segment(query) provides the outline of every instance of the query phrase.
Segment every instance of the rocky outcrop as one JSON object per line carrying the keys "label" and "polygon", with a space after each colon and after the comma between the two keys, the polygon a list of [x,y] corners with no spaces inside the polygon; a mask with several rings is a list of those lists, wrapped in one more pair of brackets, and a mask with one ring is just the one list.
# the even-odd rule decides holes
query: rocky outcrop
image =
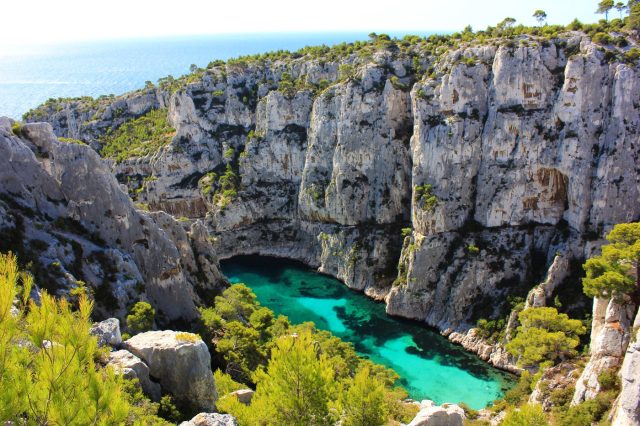
{"label": "rocky outcrop", "polygon": [[123,319],[127,306],[140,298],[147,299],[160,311],[162,320],[193,319],[196,315],[197,292],[221,286],[223,282],[217,269],[217,258],[201,224],[195,223],[189,228],[160,213],[151,215],[136,209],[103,160],[88,146],[57,141],[49,124],[14,125],[9,119],[0,119],[0,250],[16,250],[22,262],[32,261],[37,283],[56,295],[68,296],[74,288],[88,286],[92,288],[97,302],[96,311],[99,316],[115,315]]}
{"label": "rocky outcrop", "polygon": [[120,331],[120,321],[116,318],[109,318],[109,319],[93,324],[89,332],[91,334],[97,337],[98,345],[103,346],[118,347],[122,343],[122,339]]}
{"label": "rocky outcrop", "polygon": [[237,426],[237,423],[234,417],[228,414],[208,413],[199,413],[189,421],[180,423],[180,426]]}
{"label": "rocky outcrop", "polygon": [[599,299],[595,298],[593,307],[592,327],[590,345],[590,358],[577,382],[572,404],[577,404],[585,400],[594,398],[600,391],[599,375],[606,371],[614,373],[618,370],[624,359],[631,336],[631,329],[635,312],[635,306],[630,303],[619,303],[614,300]]}
{"label": "rocky outcrop", "polygon": [[148,366],[139,358],[126,350],[117,350],[109,353],[107,364],[113,367],[116,372],[123,375],[126,379],[138,379],[140,385],[145,394],[150,397],[152,401],[159,401],[161,397],[161,388],[159,384],[151,380]]}
{"label": "rocky outcrop", "polygon": [[576,381],[576,377],[580,374],[580,369],[573,361],[565,361],[544,371],[537,382],[533,391],[529,397],[529,404],[540,404],[545,411],[549,411],[556,405],[563,405],[571,399],[573,395],[573,391]]}
{"label": "rocky outcrop", "polygon": [[622,366],[620,370],[621,384],[621,390],[612,410],[612,426],[640,425],[640,387],[638,381],[640,378],[640,342],[638,339],[638,332],[640,329],[640,314],[636,314],[631,335],[631,341],[628,345]]}
{"label": "rocky outcrop", "polygon": [[[637,68],[610,58],[584,34],[572,32],[552,41],[531,37],[485,45],[465,45],[432,57],[419,48],[402,50],[398,45],[332,59],[304,56],[281,60],[259,60],[214,66],[192,77],[176,90],[148,89],[88,106],[89,114],[73,102],[46,106],[32,114],[34,119],[50,121],[59,135],[76,137],[98,147],[101,134],[152,108],[166,108],[176,135],[171,143],[152,155],[112,165],[122,184],[136,183],[138,201],[178,216],[204,218],[219,258],[256,253],[297,259],[343,280],[345,284],[386,302],[388,313],[422,321],[463,342],[465,333],[481,318],[507,318],[510,297],[525,297],[533,284],[540,282],[559,251],[569,263],[585,259],[612,224],[640,219],[640,176],[637,172],[640,81]],[[467,346],[488,352],[469,336]],[[286,72],[295,85],[282,85]],[[539,302],[541,294],[533,296],[532,305]],[[544,297],[554,286],[544,286]]]}
{"label": "rocky outcrop", "polygon": [[250,389],[240,389],[229,394],[229,396],[237,398],[237,400],[241,403],[246,405],[250,405],[252,399],[255,393],[256,392]]}
{"label": "rocky outcrop", "polygon": [[123,347],[144,361],[149,367],[149,374],[158,381],[164,390],[172,394],[176,401],[196,409],[210,411],[214,409],[217,393],[211,367],[211,357],[205,344],[197,335],[172,331],[149,331],[134,336],[123,343]]}
{"label": "rocky outcrop", "polygon": [[414,419],[410,422],[408,426],[462,426],[466,420],[466,416],[464,410],[456,404],[444,404],[440,406],[435,405],[434,401],[425,400],[420,403],[420,410]]}

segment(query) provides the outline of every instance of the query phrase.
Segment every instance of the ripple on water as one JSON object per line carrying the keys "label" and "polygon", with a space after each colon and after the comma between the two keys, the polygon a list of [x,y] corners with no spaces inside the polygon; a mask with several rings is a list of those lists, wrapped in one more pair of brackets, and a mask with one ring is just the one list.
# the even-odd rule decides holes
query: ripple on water
{"label": "ripple on water", "polygon": [[513,383],[513,377],[492,367],[452,343],[432,330],[415,323],[386,316],[383,303],[378,303],[359,293],[351,291],[336,279],[317,273],[295,262],[265,257],[251,256],[242,256],[221,262],[223,271],[232,283],[242,282],[252,288],[261,303],[279,314],[287,315],[294,324],[312,320],[319,328],[327,330],[353,344],[359,354],[373,361],[394,369],[401,377],[400,382],[415,400],[430,399],[439,404],[445,402],[463,402],[476,409],[484,407],[493,400],[500,398]]}

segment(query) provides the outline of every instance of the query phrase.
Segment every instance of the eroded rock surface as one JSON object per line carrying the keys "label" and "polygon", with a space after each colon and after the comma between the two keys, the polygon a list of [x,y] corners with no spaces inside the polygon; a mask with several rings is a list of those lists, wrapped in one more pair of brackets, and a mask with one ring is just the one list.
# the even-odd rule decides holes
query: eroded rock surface
{"label": "eroded rock surface", "polygon": [[200,223],[195,223],[186,229],[172,218],[156,214],[152,216],[136,208],[102,159],[89,146],[58,141],[49,124],[26,124],[14,130],[12,121],[0,117],[0,249],[16,251],[22,262],[32,261],[37,284],[58,296],[69,295],[73,289],[86,285],[92,287],[97,301],[96,311],[98,315],[124,317],[127,306],[141,298],[147,299],[169,320],[180,318],[190,320],[196,317],[197,292],[223,285],[213,250]]}
{"label": "eroded rock surface", "polygon": [[[640,218],[640,187],[638,130],[640,126],[640,81],[637,68],[609,58],[582,33],[570,32],[551,42],[531,38],[522,43],[463,47],[436,57],[418,53],[413,61],[391,49],[378,51],[363,60],[354,55],[331,61],[306,57],[212,66],[174,92],[163,88],[147,89],[84,107],[73,101],[44,107],[31,114],[29,119],[50,121],[58,135],[76,137],[98,148],[105,132],[154,108],[165,108],[176,135],[170,144],[151,155],[111,165],[114,172],[137,200],[176,216],[204,219],[215,241],[212,246],[220,259],[239,254],[262,254],[298,259],[344,281],[350,287],[387,302],[387,312],[425,322],[498,363],[505,364],[504,354],[491,355],[474,336],[464,337],[479,318],[506,318],[510,312],[509,297],[525,297],[533,285],[542,282],[558,251],[568,264],[580,263],[596,249],[606,231],[615,224]],[[579,286],[577,274],[555,280],[531,298],[535,306],[563,285]],[[278,90],[286,72],[301,85],[298,90]],[[233,190],[222,191],[220,176],[232,177]],[[340,75],[340,65],[352,65],[353,75]],[[322,81],[329,83],[325,90],[311,90]]]}
{"label": "eroded rock surface", "polygon": [[138,334],[123,342],[122,346],[145,362],[149,367],[149,374],[159,382],[163,389],[171,393],[177,401],[200,410],[211,411],[215,409],[215,402],[218,397],[211,367],[211,358],[206,345],[197,335],[167,330],[165,331],[151,331]]}

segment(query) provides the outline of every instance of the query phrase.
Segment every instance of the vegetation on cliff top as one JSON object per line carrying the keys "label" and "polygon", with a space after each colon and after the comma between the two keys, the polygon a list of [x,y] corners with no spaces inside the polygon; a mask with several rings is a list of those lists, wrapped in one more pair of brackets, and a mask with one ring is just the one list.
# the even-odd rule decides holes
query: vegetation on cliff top
{"label": "vegetation on cliff top", "polygon": [[130,158],[140,157],[157,152],[161,148],[169,144],[175,135],[175,131],[167,121],[167,109],[156,109],[150,111],[144,115],[130,121],[126,122],[114,129],[109,129],[101,139],[102,147],[100,151],[101,155],[105,157],[112,158],[117,162],[121,162]]}

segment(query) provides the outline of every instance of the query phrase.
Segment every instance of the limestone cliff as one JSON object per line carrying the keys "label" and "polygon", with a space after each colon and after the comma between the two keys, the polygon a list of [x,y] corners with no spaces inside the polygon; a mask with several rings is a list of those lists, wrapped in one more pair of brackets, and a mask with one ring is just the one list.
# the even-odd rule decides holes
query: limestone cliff
{"label": "limestone cliff", "polygon": [[[90,103],[63,101],[38,108],[26,118],[51,122],[56,135],[80,139],[100,150],[107,132],[153,109],[167,108],[169,121],[177,132],[171,143],[152,154],[112,164],[113,172],[138,201],[176,216],[203,219],[215,241],[213,246],[220,259],[239,254],[260,253],[297,259],[341,279],[350,287],[386,301],[388,313],[416,319],[459,337],[480,318],[505,317],[511,308],[507,298],[526,295],[532,286],[541,282],[558,251],[570,263],[579,265],[613,224],[640,219],[639,151],[640,85],[637,67],[614,60],[583,34],[574,32],[550,41],[531,37],[434,51],[386,46],[369,55],[347,54],[340,58],[299,57],[231,62],[194,73],[178,85],[164,85]],[[548,296],[552,298],[563,285],[578,287],[579,276],[571,272]]]}
{"label": "limestone cliff", "polygon": [[57,140],[49,124],[28,124],[20,126],[0,117],[0,249],[17,251],[20,261],[27,263],[36,276],[36,283],[57,295],[75,295],[74,290],[85,286],[96,295],[98,317],[113,313],[123,318],[127,306],[140,298],[149,300],[161,312],[160,320],[192,319],[197,315],[196,304],[198,294],[221,287],[223,280],[217,268],[217,259],[203,225],[197,221],[187,228],[163,212],[148,214],[136,209],[101,158],[90,147]]}

